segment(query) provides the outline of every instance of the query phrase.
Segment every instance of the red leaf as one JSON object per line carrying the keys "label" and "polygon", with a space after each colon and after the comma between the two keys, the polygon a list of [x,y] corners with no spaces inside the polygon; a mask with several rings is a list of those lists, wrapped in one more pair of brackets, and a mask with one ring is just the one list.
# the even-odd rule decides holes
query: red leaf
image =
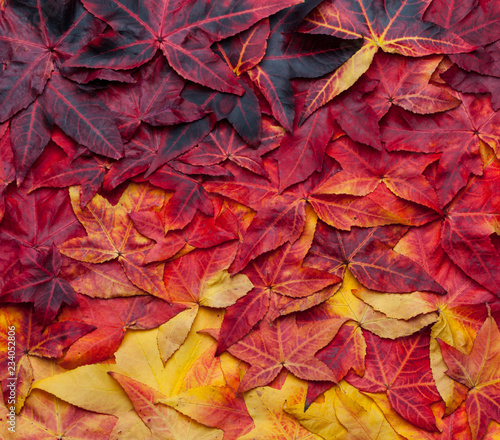
{"label": "red leaf", "polygon": [[57,320],[67,325],[84,323],[92,326],[96,329],[85,335],[73,344],[58,364],[67,369],[73,369],[81,365],[97,363],[107,359],[112,356],[122,341],[127,329],[149,329],[157,327],[170,319],[185,308],[177,303],[172,306],[162,300],[149,296],[141,296],[129,298],[116,298],[112,300],[102,299],[91,299],[79,294],[78,301],[78,308],[65,308]]}
{"label": "red leaf", "polygon": [[488,96],[480,96],[456,94],[462,101],[461,105],[449,111],[426,117],[399,110],[392,109],[382,124],[382,139],[386,144],[387,149],[391,151],[400,150],[422,152],[442,152],[436,175],[436,187],[441,207],[446,205],[466,183],[471,174],[480,175],[482,171],[482,164],[479,152],[479,144],[481,140],[495,149],[500,135],[499,125],[500,115],[492,111]]}
{"label": "red leaf", "polygon": [[251,366],[240,383],[239,392],[243,392],[255,387],[266,385],[272,381],[284,367],[299,378],[311,380],[329,380],[334,381],[334,376],[326,365],[314,358],[314,354],[331,340],[339,328],[334,325],[325,325],[319,329],[315,325],[307,324],[301,327],[297,327],[295,315],[277,319],[275,322],[262,321],[257,329],[253,331],[239,342],[228,349],[231,354],[240,359],[248,362]]}
{"label": "red leaf", "polygon": [[500,332],[493,318],[489,316],[485,321],[478,333],[471,352],[467,355],[439,340],[444,359],[448,367],[447,374],[451,377],[469,388],[468,396],[465,404],[473,439],[481,439],[485,435],[490,419],[500,420],[500,407],[497,397],[500,391],[499,387],[500,343]]}
{"label": "red leaf", "polygon": [[418,290],[426,290],[441,293],[446,293],[444,289],[440,286],[419,266],[406,257],[393,251],[392,248],[406,231],[405,227],[397,226],[376,227],[368,229],[354,228],[349,232],[336,230],[320,222],[317,228],[314,241],[310,251],[304,262],[309,266],[328,271],[342,277],[347,265],[357,279],[369,289],[386,292],[410,292]]}
{"label": "red leaf", "polygon": [[500,162],[494,158],[489,165],[485,168],[482,177],[471,180],[467,188],[451,203],[446,217],[442,225],[442,243],[443,247],[453,261],[469,276],[494,293],[498,294],[500,287],[500,277],[498,271],[494,269],[500,264],[500,257],[498,252],[489,236],[498,232],[498,224],[500,220],[500,196],[497,190],[500,173]]}
{"label": "red leaf", "polygon": [[214,51],[225,60],[229,66],[238,76],[260,63],[266,51],[267,43],[270,31],[269,19],[265,18],[254,25],[250,28],[234,36],[218,42],[214,46]]}
{"label": "red leaf", "polygon": [[432,431],[437,431],[435,417],[429,406],[432,403],[440,400],[432,375],[429,358],[429,335],[425,333],[398,339],[394,341],[380,338],[368,332],[363,331],[368,346],[365,361],[366,368],[364,376],[361,378],[353,373],[348,374],[347,381],[362,391],[373,393],[386,392],[393,408],[403,417],[412,423],[422,428]]}
{"label": "red leaf", "polygon": [[194,1],[185,2],[182,6],[164,0],[160,5],[151,2],[135,5],[127,0],[117,0],[105,4],[92,0],[85,0],[84,4],[87,9],[112,27],[114,31],[99,37],[65,65],[76,67],[83,66],[97,68],[129,69],[142,65],[153,57],[159,47],[173,68],[183,77],[223,92],[242,94],[243,90],[238,84],[231,71],[220,58],[215,55],[210,48],[212,43],[234,35],[248,28],[261,19],[297,2],[297,0],[276,0],[257,6],[249,2],[214,3],[207,9],[204,5]]}

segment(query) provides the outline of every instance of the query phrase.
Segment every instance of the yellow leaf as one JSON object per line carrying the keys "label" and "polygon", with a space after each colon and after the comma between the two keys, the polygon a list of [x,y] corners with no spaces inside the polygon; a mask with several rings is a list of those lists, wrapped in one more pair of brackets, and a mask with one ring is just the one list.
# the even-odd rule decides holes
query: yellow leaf
{"label": "yellow leaf", "polygon": [[301,381],[289,373],[286,380],[280,391],[270,387],[263,387],[252,390],[245,393],[244,397],[248,411],[252,418],[255,424],[255,428],[247,434],[239,438],[239,440],[256,440],[260,439],[273,440],[320,440],[320,437],[304,428],[295,418],[288,414],[283,410],[286,401],[303,387],[305,387],[305,382]]}
{"label": "yellow leaf", "polygon": [[382,412],[372,400],[344,381],[334,391],[336,394],[337,398],[334,402],[335,411],[340,422],[347,430],[347,434],[341,439],[350,440],[364,439],[377,440],[392,440],[403,439],[394,430],[384,416]]}
{"label": "yellow leaf", "polygon": [[184,342],[187,337],[198,312],[199,307],[196,304],[194,307],[186,309],[159,327],[158,338],[158,346],[162,360],[165,363],[172,355]]}
{"label": "yellow leaf", "polygon": [[254,286],[246,275],[242,274],[238,274],[231,277],[227,270],[222,270],[211,277],[206,283],[200,295],[199,305],[217,308],[225,308],[235,303],[240,298],[247,294]]}

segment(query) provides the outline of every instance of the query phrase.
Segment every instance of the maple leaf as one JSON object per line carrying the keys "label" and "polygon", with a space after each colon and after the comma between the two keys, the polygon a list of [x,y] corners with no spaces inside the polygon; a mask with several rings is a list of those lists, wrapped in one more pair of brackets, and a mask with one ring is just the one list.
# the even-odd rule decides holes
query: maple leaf
{"label": "maple leaf", "polygon": [[244,398],[249,412],[255,423],[255,429],[241,437],[241,440],[252,440],[258,438],[264,438],[272,440],[318,440],[322,438],[306,429],[295,419],[284,411],[283,408],[289,398],[293,397],[296,393],[300,392],[301,383],[292,375],[288,374],[284,383],[281,387],[277,389],[269,387],[258,388],[245,394]]}
{"label": "maple leaf", "polygon": [[[144,211],[130,214],[135,226],[143,235],[156,241],[156,244],[148,253],[144,261],[145,264],[156,261],[165,261],[184,249],[186,253],[195,248],[207,249],[230,240],[238,238],[236,231],[232,230],[230,222],[235,220],[231,211],[222,207],[220,211],[212,217],[207,216],[201,213],[197,213],[189,224],[184,229],[180,230],[169,231],[167,225],[167,235],[165,235],[165,226],[162,218],[162,211],[158,212]],[[164,207],[169,206],[165,203]]]}
{"label": "maple leaf", "polygon": [[219,336],[217,354],[221,353],[228,347],[243,337],[266,315],[272,320],[276,315],[282,311],[277,308],[284,308],[289,303],[305,303],[301,299],[312,295],[327,287],[340,281],[337,276],[319,270],[303,267],[301,263],[311,245],[316,224],[315,216],[310,215],[300,238],[292,244],[286,243],[276,250],[263,255],[252,261],[241,273],[248,276],[254,287],[249,293],[227,309],[221,328],[221,332]]}
{"label": "maple leaf", "polygon": [[[461,68],[469,72],[473,72],[472,77],[476,77],[475,72],[487,77],[485,80],[492,79],[488,77],[499,77],[500,58],[498,53],[498,49],[500,45],[500,42],[497,41],[487,45],[467,54],[458,54],[450,57],[453,62]],[[496,100],[496,96],[492,98]]]}
{"label": "maple leaf", "polygon": [[41,390],[34,390],[30,395],[17,421],[16,429],[23,432],[23,438],[27,440],[49,439],[58,440],[63,435],[76,440],[85,440],[92,436],[96,438],[109,438],[117,420],[114,416],[91,413],[69,404]]}
{"label": "maple leaf", "polygon": [[[55,397],[44,391],[35,389],[30,394],[16,421],[16,430],[21,431],[23,436],[26,440],[51,439],[56,440],[64,436],[77,440],[84,440],[90,437],[97,438],[109,438],[117,422],[116,417],[90,412],[69,404]],[[47,377],[52,377],[65,370],[49,361],[36,358],[33,360],[35,376],[35,381]]]}
{"label": "maple leaf", "polygon": [[27,188],[32,181],[32,176],[29,176],[21,188],[8,187],[5,199],[6,212],[0,227],[0,238],[4,240],[12,240],[16,246],[23,246],[27,248],[42,249],[48,250],[53,244],[57,245],[70,238],[82,236],[84,232],[72,211],[70,201],[67,193],[51,189],[40,189],[28,194]]}
{"label": "maple leaf", "polygon": [[[386,418],[397,433],[405,438],[410,438],[430,440],[446,440],[461,439],[466,440],[471,439],[471,434],[464,405],[460,406],[454,413],[448,416],[445,412],[445,405],[441,402],[435,403],[429,406],[436,418],[436,424],[440,432],[430,432],[414,425],[403,418],[393,409],[386,395],[379,393],[365,393],[373,400],[383,413]],[[492,433],[498,432],[492,424]],[[491,439],[493,439],[495,434],[492,435]]]}
{"label": "maple leaf", "polygon": [[265,252],[275,249],[287,241],[293,244],[300,236],[306,222],[306,205],[310,204],[320,219],[336,227],[349,230],[353,225],[368,226],[395,223],[402,219],[380,207],[377,203],[370,199],[345,195],[323,195],[315,193],[316,188],[326,179],[339,171],[338,165],[326,157],[322,173],[313,174],[306,182],[280,194],[278,190],[279,182],[277,163],[271,159],[264,161],[266,172],[270,179],[265,179],[228,164],[226,166],[234,177],[223,178],[204,182],[204,189],[221,194],[257,211],[249,227],[244,230],[238,254],[230,269],[233,274],[240,271],[255,257]]}
{"label": "maple leaf", "polygon": [[489,93],[491,96],[491,102],[492,108],[497,112],[500,108],[500,101],[496,91],[500,86],[500,78],[493,76],[487,76],[464,71],[456,66],[453,66],[445,72],[441,74],[441,77],[455,90],[465,93]]}
{"label": "maple leaf", "polygon": [[117,205],[113,206],[104,198],[97,194],[82,210],[78,189],[74,187],[69,188],[74,212],[87,231],[87,237],[73,238],[58,246],[63,254],[80,261],[90,263],[101,263],[118,259],[130,281],[143,290],[161,298],[168,298],[161,276],[156,267],[152,266],[142,266],[143,259],[153,245],[150,239],[143,236],[136,231],[128,214],[149,207],[154,208],[162,196],[162,191],[143,185],[130,184],[122,195]]}
{"label": "maple leaf", "polygon": [[417,290],[427,290],[439,293],[445,293],[444,289],[440,286],[418,265],[412,262],[409,258],[397,253],[392,249],[406,231],[406,227],[396,226],[390,226],[365,229],[359,228],[354,228],[349,232],[336,230],[323,223],[319,223],[311,249],[304,262],[306,266],[315,267],[343,277],[346,266],[360,282],[369,289],[388,292],[411,292]]}
{"label": "maple leaf", "polygon": [[198,177],[190,177],[183,173],[177,171],[168,165],[164,165],[147,179],[155,186],[169,190],[175,191],[174,195],[169,199],[168,204],[164,206],[163,217],[163,221],[166,229],[181,229],[191,222],[194,216],[198,210],[210,217],[214,215],[214,208],[210,198],[201,184],[201,179]]}
{"label": "maple leaf", "polygon": [[496,399],[499,392],[500,374],[498,367],[500,360],[500,333],[494,320],[490,315],[486,319],[478,333],[471,351],[468,355],[461,352],[439,340],[445,362],[448,367],[447,374],[470,389],[465,403],[473,439],[481,439],[485,434],[490,418],[500,422],[500,407]]}
{"label": "maple leaf", "polygon": [[327,35],[319,37],[294,32],[302,20],[320,1],[314,0],[291,7],[273,16],[270,20],[270,32],[265,56],[259,64],[247,73],[270,103],[274,117],[289,131],[294,131],[298,128],[294,124],[295,113],[292,89],[290,82],[291,78],[316,78],[331,72],[340,66],[352,56],[361,46],[363,40],[346,41]]}
{"label": "maple leaf", "polygon": [[338,384],[324,394],[322,402],[314,402],[304,411],[305,388],[296,393],[287,400],[284,408],[286,412],[294,416],[301,424],[312,432],[326,438],[339,438],[347,440],[362,438],[377,440],[403,439],[394,430],[384,416],[382,412],[372,400],[344,381]]}
{"label": "maple leaf", "polygon": [[103,34],[89,44],[74,57],[65,66],[98,68],[129,69],[140,66],[152,58],[159,48],[162,51],[171,66],[180,76],[223,92],[243,94],[243,89],[238,84],[232,72],[219,57],[212,52],[210,46],[215,42],[234,35],[248,28],[261,19],[297,2],[297,0],[275,0],[264,5],[256,5],[251,2],[214,3],[208,8],[191,0],[181,4],[164,0],[159,6],[150,1],[139,6],[125,0],[112,2],[106,5],[90,0],[85,0],[84,5],[93,14],[111,26],[114,31]]}
{"label": "maple leaf", "polygon": [[61,188],[81,184],[81,198],[82,206],[85,206],[100,189],[106,172],[110,165],[109,159],[104,158],[97,156],[80,156],[72,159],[58,148],[56,148],[54,143],[50,142],[32,170],[34,178],[34,182],[29,192],[44,187],[50,187]]}
{"label": "maple leaf", "polygon": [[477,0],[476,2],[454,3],[452,5],[446,4],[445,9],[441,8],[445,3],[441,0],[439,0],[428,9],[425,14],[425,20],[438,24],[450,30],[461,37],[465,41],[470,44],[478,46],[484,46],[497,40],[500,38],[500,7],[495,1],[487,0]]}
{"label": "maple leaf", "polygon": [[[0,29],[0,39],[5,46],[3,59],[5,60],[0,95],[1,110],[0,118],[2,122],[12,117],[12,145],[16,163],[16,176],[19,184],[23,180],[27,172],[49,141],[51,128],[55,123],[69,135],[93,152],[117,159],[123,155],[122,142],[111,114],[92,93],[84,91],[75,84],[61,76],[60,65],[104,29],[104,24],[88,13],[80,2],[72,1],[58,5],[58,13],[53,15],[53,7],[48,0],[35,4],[12,2],[2,13],[2,25]],[[61,14],[65,15],[64,25],[55,18]],[[30,18],[24,19],[27,10]]]}
{"label": "maple leaf", "polygon": [[243,73],[254,67],[260,63],[265,54],[270,31],[269,18],[264,18],[245,31],[241,32],[236,35],[217,42],[213,46],[214,52],[223,58],[236,75],[240,76]]}
{"label": "maple leaf", "polygon": [[262,123],[263,132],[260,145],[258,149],[250,148],[227,123],[218,123],[214,129],[194,148],[189,151],[178,158],[181,161],[195,166],[219,164],[226,160],[230,160],[236,164],[249,170],[256,174],[265,175],[264,165],[261,156],[277,148],[280,144],[284,135],[284,131],[279,125],[275,125],[270,118],[263,118]]}
{"label": "maple leaf", "polygon": [[439,155],[419,155],[403,152],[387,152],[384,148],[381,152],[375,151],[344,136],[329,144],[327,148],[327,153],[341,164],[344,169],[327,180],[315,191],[325,194],[350,194],[360,196],[364,196],[372,192],[383,182],[395,195],[439,211],[439,204],[436,193],[422,173],[429,164],[439,159]]}
{"label": "maple leaf", "polygon": [[62,304],[75,305],[77,300],[74,290],[68,282],[58,276],[62,263],[61,255],[56,246],[52,245],[48,252],[39,252],[30,248],[21,248],[18,256],[23,267],[23,272],[8,281],[3,287],[0,296],[4,301],[15,302],[34,302],[36,315],[44,327],[54,319]]}
{"label": "maple leaf", "polygon": [[[15,362],[15,370],[17,379],[16,388],[16,412],[22,407],[26,398],[29,393],[35,372],[32,363],[34,357],[55,358],[61,357],[64,350],[77,340],[94,329],[96,327],[83,323],[53,323],[43,329],[32,308],[27,306],[10,305],[0,308],[0,337],[2,349],[0,357],[1,378],[5,401],[8,401],[9,390],[6,386],[10,384],[9,372],[13,371],[11,362]],[[14,360],[8,356],[8,341],[9,331],[14,326],[16,334],[15,342],[16,346]]]}
{"label": "maple leaf", "polygon": [[320,107],[354,84],[370,66],[375,55],[379,48],[385,52],[414,57],[419,57],[441,53],[449,54],[473,51],[475,47],[465,42],[461,38],[439,26],[423,22],[422,16],[431,0],[392,2],[388,4],[366,0],[329,0],[322,3],[307,16],[298,31],[316,34],[325,34],[349,40],[360,38],[364,38],[363,47],[351,58],[333,73],[315,83],[308,92],[302,118],[307,117]]}
{"label": "maple leaf", "polygon": [[376,112],[380,120],[394,104],[414,113],[423,114],[435,113],[449,110],[459,105],[460,101],[455,97],[451,95],[443,88],[428,82],[442,59],[442,56],[433,56],[413,59],[394,54],[387,54],[383,52],[377,52],[370,67],[361,81],[380,81],[374,90],[365,96],[368,103]]}
{"label": "maple leaf", "polygon": [[[366,290],[353,276],[349,271],[347,271],[340,289],[324,303],[300,315],[299,323],[310,323],[334,320],[338,321],[342,326],[332,340],[316,354],[316,358],[325,363],[331,370],[337,382],[344,378],[351,369],[360,376],[364,375],[365,367],[366,343],[362,329],[369,331],[380,337],[392,339],[411,335],[426,326],[436,321],[437,316],[430,313],[409,317],[405,320],[383,314],[357,298],[354,293],[362,292]],[[331,383],[319,381],[310,382],[305,402],[306,408],[324,391],[331,388]]]}
{"label": "maple leaf", "polygon": [[173,125],[195,121],[205,116],[206,112],[202,110],[196,105],[185,100],[180,97],[181,92],[186,84],[185,80],[169,67],[164,58],[160,56],[154,59],[133,75],[133,82],[129,84],[118,84],[98,91],[98,95],[112,112],[121,135],[125,141],[129,141],[133,136],[140,125],[146,123],[154,126]]}
{"label": "maple leaf", "polygon": [[[374,393],[386,392],[392,407],[403,417],[415,425],[431,431],[437,431],[435,417],[428,405],[438,401],[440,397],[433,380],[428,354],[429,336],[427,332],[420,333],[393,341],[380,338],[370,333],[364,332],[367,348],[365,360],[366,367],[364,376],[362,378],[350,372],[346,378],[349,383],[362,391]],[[392,364],[395,368],[385,368]]]}
{"label": "maple leaf", "polygon": [[266,385],[274,379],[284,367],[299,378],[313,380],[329,380],[334,381],[334,376],[325,364],[314,358],[314,353],[328,343],[339,329],[336,322],[318,329],[314,324],[306,324],[300,327],[297,326],[294,315],[290,315],[271,322],[264,320],[260,323],[258,329],[254,330],[237,343],[227,349],[234,356],[251,364],[239,387],[239,391],[243,392],[255,387]]}
{"label": "maple leaf", "polygon": [[170,301],[219,308],[228,307],[251,290],[253,286],[246,275],[240,274],[230,277],[227,270],[236,252],[236,242],[219,245],[216,253],[211,249],[199,249],[166,264],[164,271],[164,277],[165,287]]}
{"label": "maple leaf", "polygon": [[127,329],[148,329],[160,326],[185,308],[177,304],[170,306],[165,301],[149,296],[126,298],[116,298],[111,301],[104,299],[91,299],[79,294],[78,301],[78,308],[66,308],[58,318],[58,322],[82,322],[95,327],[93,331],[81,338],[72,345],[58,364],[67,369],[73,369],[81,365],[96,363],[110,358],[118,348],[124,336]]}
{"label": "maple leaf", "polygon": [[15,178],[14,160],[10,138],[10,132],[8,123],[0,124],[0,160],[3,165],[0,169],[0,223],[5,213],[5,193],[9,183],[13,182]]}
{"label": "maple leaf", "polygon": [[203,386],[192,388],[185,392],[167,399],[163,398],[158,401],[166,404],[204,425],[224,430],[224,439],[237,439],[252,429],[254,425],[246,407],[245,402],[242,397],[229,387]]}
{"label": "maple leaf", "polygon": [[224,434],[219,430],[211,429],[201,425],[176,411],[168,406],[160,403],[154,403],[161,398],[161,394],[148,386],[121,374],[114,372],[110,372],[111,376],[116,380],[125,391],[134,406],[134,409],[151,431],[152,438],[160,440],[166,438],[196,440],[221,440]]}
{"label": "maple leaf", "polygon": [[163,164],[170,161],[193,147],[207,135],[212,128],[214,122],[212,118],[207,117],[190,124],[181,124],[174,127],[169,127],[161,129],[154,129],[143,125],[127,145],[126,157],[115,163],[105,178],[104,187],[110,190],[129,179],[147,171],[148,176]]}
{"label": "maple leaf", "polygon": [[465,94],[457,94],[462,101],[461,105],[447,112],[434,115],[430,117],[416,115],[406,112],[392,110],[381,125],[382,139],[386,144],[387,149],[391,151],[397,150],[428,152],[442,152],[435,179],[436,191],[442,207],[446,205],[466,183],[471,174],[478,175],[482,174],[482,163],[479,152],[480,142],[484,142],[495,150],[498,143],[499,133],[497,120],[500,116],[492,110],[488,97]]}
{"label": "maple leaf", "polygon": [[495,302],[495,296],[469,278],[455,265],[444,251],[440,243],[440,225],[438,221],[425,226],[409,231],[397,245],[395,249],[413,260],[420,265],[448,291],[443,297],[424,292],[418,292],[402,295],[389,295],[357,289],[354,294],[379,311],[392,318],[410,319],[422,313],[437,312],[439,316],[431,331],[430,354],[431,368],[438,389],[450,413],[463,399],[463,390],[445,374],[446,368],[436,338],[439,338],[463,352],[468,353],[472,347],[473,339],[486,317],[485,302]]}
{"label": "maple leaf", "polygon": [[443,220],[441,241],[444,249],[455,263],[465,271],[469,276],[494,293],[498,294],[500,286],[499,273],[493,270],[499,263],[499,254],[490,237],[499,234],[500,208],[500,198],[495,190],[500,174],[500,162],[493,156],[485,168],[481,179],[471,179],[465,190],[448,206],[447,217]]}
{"label": "maple leaf", "polygon": [[181,96],[188,101],[197,105],[204,110],[212,112],[218,121],[227,119],[241,137],[253,147],[257,147],[261,141],[262,129],[261,124],[262,116],[258,98],[248,83],[252,82],[244,75],[239,78],[238,82],[245,92],[242,96],[227,93],[219,92],[191,83],[186,86],[182,92]]}
{"label": "maple leaf", "polygon": [[[187,428],[197,426],[192,436],[214,431],[198,424],[168,406],[161,404],[155,405],[155,401],[163,397],[169,397],[199,386],[225,386],[225,379],[218,360],[214,358],[215,344],[210,336],[198,332],[205,328],[220,325],[219,313],[202,308],[198,314],[186,340],[164,365],[162,361],[158,343],[159,329],[135,331],[128,330],[120,347],[115,354],[116,364],[107,365],[103,364],[86,365],[53,377],[41,380],[36,383],[36,388],[45,390],[68,402],[88,410],[117,416],[121,420],[126,420],[134,406],[141,417],[146,413],[152,415],[156,414],[153,424],[162,429],[170,429],[173,433],[185,435]],[[113,375],[120,374],[127,392],[107,373],[113,371]],[[158,412],[163,413],[162,417],[157,418]],[[200,375],[195,371],[205,371]],[[144,423],[149,423],[146,416]],[[131,400],[126,396],[130,394]]]}

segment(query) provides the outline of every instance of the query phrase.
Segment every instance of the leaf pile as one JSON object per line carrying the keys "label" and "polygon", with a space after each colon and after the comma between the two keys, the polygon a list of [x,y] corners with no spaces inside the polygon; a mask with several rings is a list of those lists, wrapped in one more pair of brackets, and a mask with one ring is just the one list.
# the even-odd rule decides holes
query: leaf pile
{"label": "leaf pile", "polygon": [[[500,439],[500,2],[493,0],[226,0],[222,1],[172,0],[5,0],[0,5],[0,371],[4,404],[0,405],[2,439],[241,439]],[[16,431],[8,430],[9,367],[16,363]],[[8,355],[9,330],[16,327],[15,356]]]}

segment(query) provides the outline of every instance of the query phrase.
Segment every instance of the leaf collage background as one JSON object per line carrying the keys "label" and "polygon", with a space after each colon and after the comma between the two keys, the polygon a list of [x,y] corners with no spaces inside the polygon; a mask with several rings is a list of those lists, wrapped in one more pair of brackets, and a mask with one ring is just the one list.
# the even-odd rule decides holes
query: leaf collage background
{"label": "leaf collage background", "polygon": [[[0,373],[4,401],[0,406],[0,438],[25,440],[66,439],[250,440],[255,439],[500,439],[500,114],[500,3],[495,0],[267,0],[159,0],[7,0],[0,5]],[[15,368],[15,404],[9,402],[12,364]],[[8,349],[11,328],[15,327],[15,356]],[[15,411],[15,433],[8,428]]]}

